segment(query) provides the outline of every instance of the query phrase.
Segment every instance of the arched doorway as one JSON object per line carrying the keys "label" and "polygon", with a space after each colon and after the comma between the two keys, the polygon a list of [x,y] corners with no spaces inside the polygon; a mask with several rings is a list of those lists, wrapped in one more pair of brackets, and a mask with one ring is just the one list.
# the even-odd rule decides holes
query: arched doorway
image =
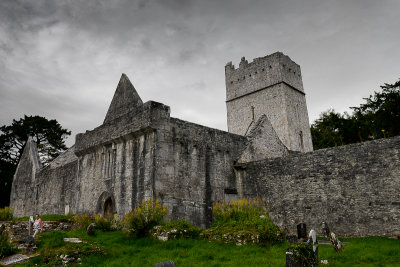
{"label": "arched doorway", "polygon": [[103,216],[108,216],[113,214],[114,213],[113,204],[111,197],[110,197],[106,199],[103,206]]}
{"label": "arched doorway", "polygon": [[115,200],[113,196],[110,192],[105,191],[105,192],[102,193],[98,199],[96,211],[96,213],[102,214],[104,216],[109,215],[113,215],[117,210],[115,204]]}

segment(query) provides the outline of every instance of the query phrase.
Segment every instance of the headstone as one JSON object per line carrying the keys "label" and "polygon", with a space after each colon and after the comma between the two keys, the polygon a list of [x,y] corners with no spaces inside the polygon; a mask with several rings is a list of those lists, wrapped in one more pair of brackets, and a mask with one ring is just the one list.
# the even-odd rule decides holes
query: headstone
{"label": "headstone", "polygon": [[306,225],[305,223],[301,223],[297,225],[297,229],[298,239],[306,238],[307,234]]}
{"label": "headstone", "polygon": [[175,265],[173,261],[166,261],[164,262],[156,263],[156,267],[175,267]]}
{"label": "headstone", "polygon": [[69,215],[70,213],[70,209],[69,205],[65,205],[65,215]]}
{"label": "headstone", "polygon": [[326,238],[329,238],[330,232],[330,230],[328,224],[326,222],[322,222],[322,227],[323,233]]}
{"label": "headstone", "polygon": [[91,223],[87,228],[87,234],[91,236],[93,236],[95,233],[96,228],[96,224],[95,223]]}
{"label": "headstone", "polygon": [[318,259],[318,249],[317,244],[318,244],[315,230],[311,229],[308,236],[309,236],[308,241],[307,243],[311,246],[312,246],[314,254],[315,254],[315,258]]}
{"label": "headstone", "polygon": [[322,223],[323,232],[325,237],[329,238],[329,239],[333,246],[336,252],[339,252],[343,250],[343,246],[341,242],[342,241],[339,241],[334,233],[330,231],[330,230],[327,223],[325,222]]}
{"label": "headstone", "polygon": [[315,230],[311,229],[308,236],[309,236],[308,243],[313,246],[313,250],[314,252],[316,251],[317,241],[316,234]]}
{"label": "headstone", "polygon": [[338,240],[336,236],[333,232],[330,232],[330,240],[336,252],[341,252],[343,250],[343,246],[341,242],[341,241]]}

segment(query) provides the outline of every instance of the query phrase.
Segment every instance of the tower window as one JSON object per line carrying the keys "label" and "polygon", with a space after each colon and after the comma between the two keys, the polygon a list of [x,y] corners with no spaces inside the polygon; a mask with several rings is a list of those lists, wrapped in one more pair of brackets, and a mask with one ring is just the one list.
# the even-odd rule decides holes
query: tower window
{"label": "tower window", "polygon": [[300,141],[301,151],[304,151],[303,134],[303,133],[301,130],[299,133],[299,137]]}
{"label": "tower window", "polygon": [[116,163],[116,149],[110,145],[103,148],[103,152],[102,155],[103,159],[102,176],[103,179],[110,179],[115,177]]}

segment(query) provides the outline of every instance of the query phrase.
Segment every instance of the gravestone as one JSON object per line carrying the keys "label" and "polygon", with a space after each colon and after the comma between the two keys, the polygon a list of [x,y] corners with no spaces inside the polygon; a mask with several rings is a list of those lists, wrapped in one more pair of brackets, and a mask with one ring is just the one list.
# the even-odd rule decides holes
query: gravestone
{"label": "gravestone", "polygon": [[341,241],[339,240],[338,239],[334,233],[330,231],[330,230],[327,223],[325,222],[322,223],[323,232],[325,237],[329,238],[329,239],[333,246],[336,252],[340,252],[343,250],[343,246]]}
{"label": "gravestone", "polygon": [[341,252],[343,250],[343,246],[340,240],[337,239],[336,235],[332,232],[330,232],[330,240],[336,252]]}
{"label": "gravestone", "polygon": [[156,263],[156,267],[175,267],[175,265],[173,261],[168,261],[164,262]]}
{"label": "gravestone", "polygon": [[301,223],[297,225],[297,229],[298,239],[306,238],[307,236],[306,224],[305,223]]}
{"label": "gravestone", "polygon": [[91,223],[87,228],[87,233],[89,236],[93,236],[95,233],[96,228],[96,224],[95,223]]}
{"label": "gravestone", "polygon": [[313,251],[315,254],[316,259],[318,259],[318,249],[317,244],[318,244],[315,230],[311,229],[311,231],[310,231],[308,236],[309,236],[307,243],[313,247]]}
{"label": "gravestone", "polygon": [[323,233],[326,238],[329,238],[330,234],[330,230],[328,224],[326,222],[322,222],[322,227]]}

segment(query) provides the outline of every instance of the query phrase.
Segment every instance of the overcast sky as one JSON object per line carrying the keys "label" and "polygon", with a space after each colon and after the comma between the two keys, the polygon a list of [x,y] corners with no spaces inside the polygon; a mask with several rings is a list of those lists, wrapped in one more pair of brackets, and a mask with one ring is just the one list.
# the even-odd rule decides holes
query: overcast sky
{"label": "overcast sky", "polygon": [[346,111],[351,106],[357,106],[384,83],[393,83],[400,78],[399,64],[400,54],[400,0],[338,0],[334,1],[314,0],[273,1],[203,0],[76,1],[34,0],[30,1],[0,0],[0,125],[8,124],[24,115],[39,115],[58,120],[62,126],[73,131],[67,143],[72,146],[76,134],[99,126],[103,121],[121,74],[126,73],[144,102],[152,100],[171,106],[171,116],[219,129],[226,130],[226,117],[224,67],[230,60],[237,66],[242,56],[251,61],[255,58],[281,51],[301,66],[311,124],[325,110],[332,108],[340,112]]}

